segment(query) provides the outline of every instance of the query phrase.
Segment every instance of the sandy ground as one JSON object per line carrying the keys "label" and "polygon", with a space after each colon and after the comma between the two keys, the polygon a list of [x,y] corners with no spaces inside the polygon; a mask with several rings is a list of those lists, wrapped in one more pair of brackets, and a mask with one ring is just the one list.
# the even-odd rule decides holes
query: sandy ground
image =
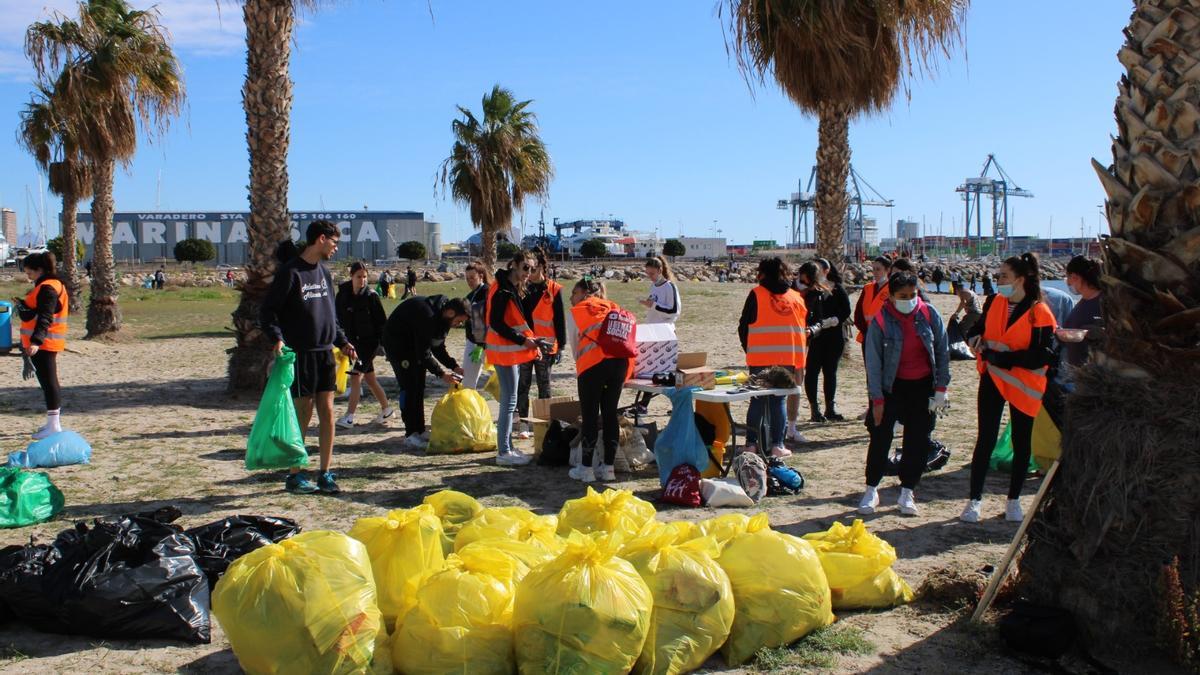
{"label": "sandy ground", "polygon": [[[74,521],[176,504],[185,514],[180,522],[188,527],[234,513],[273,514],[297,519],[305,529],[348,529],[356,518],[418,504],[425,495],[446,487],[472,494],[487,505],[524,505],[543,513],[557,512],[565,500],[581,496],[586,489],[555,468],[497,468],[487,455],[429,457],[401,452],[399,421],[386,428],[363,425],[338,436],[335,465],[344,492],[335,498],[285,494],[280,473],[247,473],[241,460],[257,400],[232,398],[224,391],[227,339],[207,330],[194,337],[134,340],[114,345],[73,339],[60,367],[65,393],[64,423],[89,439],[96,448],[92,464],[50,470],[69,504],[57,520],[30,528],[0,531],[0,546],[47,539]],[[923,512],[918,518],[901,518],[893,506],[899,490],[893,478],[884,482],[881,513],[867,519],[870,529],[894,545],[900,557],[894,568],[916,588],[930,570],[956,565],[969,569],[998,563],[1017,526],[1001,519],[1007,475],[989,477],[982,524],[968,525],[956,521],[967,494],[969,454],[975,434],[974,395],[977,379],[972,362],[954,362],[950,417],[941,421],[936,435],[954,451],[947,468],[926,477],[917,493]],[[945,607],[923,602],[886,612],[844,614],[839,620],[861,628],[875,648],[867,655],[839,657],[837,672],[1023,672],[1023,664],[1005,655],[993,628],[967,626],[962,607]],[[11,625],[0,628],[0,672],[236,672],[237,664],[216,622],[211,645],[197,646],[155,641],[124,642],[41,634]],[[867,435],[861,422],[805,426],[809,441],[789,462],[803,471],[809,483],[800,496],[767,498],[761,505],[776,528],[796,535],[825,529],[834,521],[851,519],[861,493]],[[678,329],[683,351],[709,349],[709,364],[724,369],[744,366],[734,326],[749,285],[684,284],[685,319]],[[22,448],[41,421],[41,395],[33,384],[20,381],[20,358],[0,358],[0,439],[6,452]],[[838,405],[848,417],[866,409],[864,373],[857,349],[841,368]],[[653,500],[659,488],[654,471],[623,477],[618,486]],[[232,300],[196,304],[195,325],[225,322]],[[554,394],[574,394],[573,367],[567,359],[554,373]],[[644,284],[618,284],[614,296],[629,307],[644,291]],[[709,517],[715,510],[663,509],[662,519]],[[665,424],[669,405],[660,398],[651,407],[660,425]],[[954,305],[950,296],[940,295],[934,301],[947,315]],[[445,387],[431,379],[428,408]],[[378,407],[368,402],[358,418],[371,419]],[[1026,486],[1026,504],[1039,484],[1031,479]],[[461,334],[456,334],[451,351],[461,354]]]}

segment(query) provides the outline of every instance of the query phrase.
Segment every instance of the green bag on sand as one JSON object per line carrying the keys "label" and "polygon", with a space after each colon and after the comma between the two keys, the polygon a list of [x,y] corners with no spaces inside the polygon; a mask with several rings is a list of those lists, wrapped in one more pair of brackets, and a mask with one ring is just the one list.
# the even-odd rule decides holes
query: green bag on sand
{"label": "green bag on sand", "polygon": [[[990,470],[1007,472],[1011,471],[1014,452],[1011,436],[1011,422],[1009,422],[1001,434],[992,454],[989,465]],[[1028,470],[1030,472],[1038,470],[1038,466],[1031,453]]]}
{"label": "green bag on sand", "polygon": [[260,402],[248,439],[245,466],[247,470],[278,469],[307,466],[309,460],[290,390],[294,380],[294,365],[297,355],[290,349],[285,347],[282,353],[276,357]]}
{"label": "green bag on sand", "polygon": [[46,473],[26,471],[16,467],[0,467],[0,528],[9,528],[22,527],[49,520],[62,510],[64,503],[63,494],[54,485]]}

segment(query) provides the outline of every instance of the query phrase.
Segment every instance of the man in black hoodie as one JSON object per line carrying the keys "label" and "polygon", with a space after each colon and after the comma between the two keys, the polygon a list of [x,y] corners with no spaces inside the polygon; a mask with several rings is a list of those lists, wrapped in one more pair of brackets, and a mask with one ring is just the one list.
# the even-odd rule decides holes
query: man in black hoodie
{"label": "man in black hoodie", "polygon": [[306,236],[307,244],[302,253],[280,263],[260,310],[260,326],[275,341],[274,352],[280,355],[285,344],[296,352],[295,377],[292,390],[301,430],[307,429],[315,406],[319,422],[320,473],[315,485],[299,467],[292,468],[284,486],[289,492],[309,494],[318,491],[333,494],[339,491],[330,468],[334,441],[333,401],[336,381],[335,364],[332,350],[335,345],[353,362],[358,359],[354,347],[349,343],[337,321],[333,279],[321,261],[331,259],[337,250],[340,232],[332,222],[318,219],[308,226]]}
{"label": "man in black hoodie", "polygon": [[388,359],[395,373],[400,390],[401,415],[406,431],[405,444],[414,449],[424,448],[428,441],[425,426],[424,403],[425,376],[426,371],[452,385],[459,381],[464,371],[448,352],[444,342],[450,328],[462,326],[468,320],[469,312],[465,301],[460,298],[448,298],[442,295],[412,297],[399,304],[389,317],[384,327],[383,346]]}

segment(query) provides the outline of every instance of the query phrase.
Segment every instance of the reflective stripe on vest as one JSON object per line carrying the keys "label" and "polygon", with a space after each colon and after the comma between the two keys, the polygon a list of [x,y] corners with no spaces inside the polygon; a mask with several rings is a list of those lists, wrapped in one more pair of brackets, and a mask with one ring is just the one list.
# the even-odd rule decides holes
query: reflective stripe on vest
{"label": "reflective stripe on vest", "polygon": [[[43,284],[49,286],[56,292],[60,309],[53,315],[47,330],[39,349],[50,352],[60,352],[65,349],[69,310],[68,303],[69,298],[64,285],[57,279],[47,279],[36,284],[26,296],[24,302],[26,307],[36,309],[37,305],[37,297]],[[27,349],[31,343],[31,338],[36,330],[37,320],[36,315],[34,318],[20,323],[20,338],[22,347]]]}
{"label": "reflective stripe on vest", "polygon": [[[486,361],[495,365],[508,366],[517,365],[535,360],[539,354],[537,348],[529,348],[522,344],[515,344],[493,330],[488,330],[485,341]],[[528,337],[533,337],[533,333],[522,314],[516,301],[510,301],[505,309],[504,322],[519,334]],[[499,282],[493,281],[488,290],[485,313],[490,321],[493,298],[499,288]]]}
{"label": "reflective stripe on vest", "polygon": [[805,367],[807,357],[806,308],[802,296],[791,288],[782,294],[773,294],[763,286],[756,286],[752,291],[755,295],[757,310],[756,320],[747,328],[746,362],[748,366],[780,366],[798,368]]}
{"label": "reflective stripe on vest", "polygon": [[[1055,327],[1056,323],[1052,313],[1043,302],[1036,302],[1009,327],[1009,302],[1005,297],[996,295],[993,300],[985,320],[981,343],[988,349],[999,352],[1011,352],[1027,350],[1031,345],[1035,328]],[[1018,367],[1002,368],[984,361],[981,353],[977,358],[977,370],[982,375],[986,373],[1006,401],[1016,409],[1031,417],[1036,417],[1040,410],[1047,385],[1048,367],[1044,366],[1034,369]]]}
{"label": "reflective stripe on vest", "polygon": [[616,303],[601,298],[589,297],[576,304],[571,311],[576,323],[579,342],[575,357],[577,375],[581,375],[586,371],[608,358],[597,341],[605,320],[609,313],[619,308]]}
{"label": "reflective stripe on vest", "polygon": [[[874,281],[862,287],[862,311],[865,322],[869,324],[870,320],[876,316],[888,299],[890,294],[887,281],[881,287]],[[856,341],[861,344],[865,342],[865,331],[860,331],[856,336]]]}
{"label": "reflective stripe on vest", "polygon": [[558,296],[563,286],[549,279],[545,290],[534,307],[532,313],[533,325],[533,332],[535,336],[552,340],[553,346],[549,353],[554,354],[558,352],[557,336],[554,329],[554,310],[555,300]]}

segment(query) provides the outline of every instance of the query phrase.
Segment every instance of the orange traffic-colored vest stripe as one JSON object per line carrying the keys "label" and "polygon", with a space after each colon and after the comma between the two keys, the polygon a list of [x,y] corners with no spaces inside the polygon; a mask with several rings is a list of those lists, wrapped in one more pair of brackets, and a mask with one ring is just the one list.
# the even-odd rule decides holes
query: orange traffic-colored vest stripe
{"label": "orange traffic-colored vest stripe", "polygon": [[553,346],[548,354],[556,354],[561,346],[557,344],[557,338],[554,328],[554,302],[563,287],[553,280],[547,280],[545,290],[532,311],[533,329],[535,336],[553,341]]}
{"label": "orange traffic-colored vest stripe", "polygon": [[[1027,312],[1009,327],[1009,301],[998,294],[993,299],[985,321],[982,343],[987,349],[1004,352],[1025,350],[1031,346],[1033,328],[1056,328],[1056,320],[1048,306],[1040,301],[1034,303]],[[979,374],[988,373],[999,392],[1014,408],[1031,417],[1036,417],[1042,406],[1042,399],[1047,386],[1047,366],[1032,370],[1018,367],[1001,368],[987,362],[980,356],[976,359]]]}
{"label": "orange traffic-colored vest stripe", "polygon": [[[881,310],[889,298],[889,289],[887,281],[880,285],[873,281],[862,288],[862,311],[864,319],[868,325],[873,317]],[[856,336],[856,341],[861,344],[865,342],[865,331],[860,331]]]}
{"label": "orange traffic-colored vest stripe", "polygon": [[[493,330],[487,330],[485,350],[487,361],[493,365],[512,366],[536,360],[538,353],[538,349],[515,344],[503,337]],[[518,333],[527,337],[533,337],[534,333],[527,323],[516,301],[510,301],[506,307],[504,321]],[[486,315],[490,321],[493,298],[499,288],[499,282],[493,281],[489,287],[486,305]]]}
{"label": "orange traffic-colored vest stripe", "polygon": [[597,297],[587,297],[573,306],[571,310],[578,336],[578,347],[575,357],[577,375],[581,375],[586,371],[610,356],[605,353],[597,340],[607,315],[620,308],[617,303]]}
{"label": "orange traffic-colored vest stripe", "polygon": [[751,291],[756,295],[757,318],[748,328],[746,362],[748,366],[789,366],[800,369],[806,365],[807,345],[806,320],[807,312],[803,298],[796,290],[788,289],[784,294],[774,294],[760,284]]}
{"label": "orange traffic-colored vest stripe", "polygon": [[[38,282],[25,298],[25,305],[30,308],[37,308],[37,298],[40,288],[44,285],[50,286],[57,293],[59,300],[59,310],[55,313],[47,330],[47,334],[39,348],[51,352],[60,352],[64,350],[66,345],[68,310],[68,296],[64,285],[57,279],[48,279]],[[21,344],[26,349],[31,345],[30,340],[36,328],[37,317],[30,320],[21,322],[20,329]]]}

